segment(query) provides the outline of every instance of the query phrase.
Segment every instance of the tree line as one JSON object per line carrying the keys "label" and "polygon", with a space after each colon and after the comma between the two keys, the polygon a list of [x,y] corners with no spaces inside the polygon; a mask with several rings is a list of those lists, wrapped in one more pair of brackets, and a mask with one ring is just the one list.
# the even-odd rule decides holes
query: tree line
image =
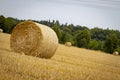
{"label": "tree line", "polygon": [[[54,21],[47,20],[43,20],[39,21],[35,20],[32,20],[32,21],[42,24],[46,25],[52,28],[56,33],[58,37],[59,41],[59,43],[64,44],[66,42],[71,42],[73,46],[76,46],[82,48],[90,49],[95,50],[99,50],[109,53],[113,53],[114,51],[118,51],[120,54],[120,31],[116,30],[110,30],[109,28],[105,29],[100,28],[96,27],[91,29],[87,28],[89,27],[77,25],[65,23],[66,24],[60,24],[58,20],[52,20]],[[7,18],[2,15],[0,15],[0,28],[3,29],[3,32],[11,34],[9,33],[11,33],[13,28],[20,22],[24,21],[26,20],[20,20],[16,18],[11,17],[7,17]]]}

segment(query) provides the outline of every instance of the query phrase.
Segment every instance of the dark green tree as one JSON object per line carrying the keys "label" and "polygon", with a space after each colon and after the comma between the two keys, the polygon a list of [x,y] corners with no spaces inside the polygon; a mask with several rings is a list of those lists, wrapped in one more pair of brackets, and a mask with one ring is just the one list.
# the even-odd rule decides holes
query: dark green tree
{"label": "dark green tree", "polygon": [[18,22],[14,19],[9,17],[5,19],[4,25],[3,29],[5,33],[11,33],[12,29],[14,28],[17,23]]}
{"label": "dark green tree", "polygon": [[[6,18],[2,15],[0,15],[0,28],[4,29],[5,22]],[[3,29],[3,31],[4,31],[4,30]]]}
{"label": "dark green tree", "polygon": [[88,45],[89,50],[90,49],[97,50],[99,45],[98,41],[96,40],[91,40],[89,44]]}
{"label": "dark green tree", "polygon": [[55,24],[54,25],[52,28],[56,33],[58,37],[60,44],[62,41],[62,33],[59,27]]}
{"label": "dark green tree", "polygon": [[104,29],[99,28],[95,27],[97,28],[94,28],[90,30],[91,34],[91,38],[97,40],[105,40],[106,38],[107,33],[104,32],[108,32],[103,30]]}
{"label": "dark green tree", "polygon": [[66,27],[62,30],[66,33],[72,34],[71,33],[71,29],[67,27]]}
{"label": "dark green tree", "polygon": [[[91,40],[90,33],[87,29],[86,29],[80,32],[80,33],[77,35],[76,40],[77,40],[77,45],[78,45],[78,47],[84,47],[87,48],[88,45],[90,41]],[[83,45],[83,42],[85,42],[85,44]],[[85,41],[86,41],[86,42]],[[85,45],[85,46],[84,45]]]}
{"label": "dark green tree", "polygon": [[109,53],[113,53],[114,50],[117,49],[118,45],[118,39],[116,35],[117,34],[113,34],[106,39],[104,47],[105,47],[105,51]]}
{"label": "dark green tree", "polygon": [[120,39],[118,39],[118,45],[120,48]]}
{"label": "dark green tree", "polygon": [[105,46],[103,47],[105,47],[105,51],[109,53],[112,53],[114,49],[113,48],[113,43],[111,38],[107,38],[105,42]]}
{"label": "dark green tree", "polygon": [[74,38],[71,34],[67,33],[64,32],[63,35],[62,41],[63,43],[67,42],[71,42],[74,46],[75,43]]}
{"label": "dark green tree", "polygon": [[97,41],[98,43],[98,50],[104,51],[104,41]]}
{"label": "dark green tree", "polygon": [[118,39],[116,34],[112,34],[114,35],[111,35],[111,38],[113,42],[113,47],[115,50],[118,46]]}
{"label": "dark green tree", "polygon": [[88,39],[82,38],[84,39],[80,39],[78,43],[79,48],[80,47],[87,48],[88,45],[87,40]]}

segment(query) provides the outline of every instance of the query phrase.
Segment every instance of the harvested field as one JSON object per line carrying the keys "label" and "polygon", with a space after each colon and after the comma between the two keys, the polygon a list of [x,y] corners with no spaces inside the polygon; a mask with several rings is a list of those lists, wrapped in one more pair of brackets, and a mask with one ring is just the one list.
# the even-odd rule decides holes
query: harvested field
{"label": "harvested field", "polygon": [[54,56],[50,59],[46,59],[35,57],[30,56],[26,55],[18,54],[14,52],[10,49],[10,35],[8,34],[1,33],[0,36],[0,80],[120,80],[120,56],[117,56],[104,53],[99,51],[87,50],[82,48],[72,47],[66,47],[63,45],[59,44],[59,46]]}

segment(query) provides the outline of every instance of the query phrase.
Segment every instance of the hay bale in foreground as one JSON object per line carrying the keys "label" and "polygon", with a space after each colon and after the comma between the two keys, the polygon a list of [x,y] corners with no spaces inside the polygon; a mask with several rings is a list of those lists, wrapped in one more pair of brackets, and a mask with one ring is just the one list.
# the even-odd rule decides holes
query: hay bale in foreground
{"label": "hay bale in foreground", "polygon": [[67,42],[66,41],[65,46],[71,47],[72,46],[71,42]]}
{"label": "hay bale in foreground", "polygon": [[0,33],[4,32],[2,31],[4,30],[0,29]]}
{"label": "hay bale in foreground", "polygon": [[112,53],[114,54],[112,55],[118,55],[120,54],[116,51]]}
{"label": "hay bale in foreground", "polygon": [[26,22],[22,22],[15,26],[15,27],[12,32],[10,41],[10,45],[13,51],[14,50],[16,52],[23,53],[27,55],[38,56],[36,57],[47,58],[51,58],[54,54],[58,46],[58,39],[56,33],[50,28],[44,25],[40,24],[30,21],[24,21]]}

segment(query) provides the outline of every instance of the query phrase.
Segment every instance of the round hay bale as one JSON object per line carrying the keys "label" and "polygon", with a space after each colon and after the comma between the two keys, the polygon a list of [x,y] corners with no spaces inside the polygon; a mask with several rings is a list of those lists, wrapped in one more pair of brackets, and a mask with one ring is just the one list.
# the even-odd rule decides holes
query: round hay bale
{"label": "round hay bale", "polygon": [[66,41],[65,46],[71,47],[72,46],[71,42],[67,42]]}
{"label": "round hay bale", "polygon": [[36,57],[47,58],[51,58],[54,54],[58,46],[58,39],[56,34],[52,29],[47,26],[34,22],[30,21],[24,21],[26,22],[22,22],[15,26],[15,27],[12,32],[10,40],[10,45],[13,51],[14,50],[16,52],[23,53],[27,55],[38,56]]}
{"label": "round hay bale", "polygon": [[0,33],[4,32],[2,31],[4,30],[0,29]]}
{"label": "round hay bale", "polygon": [[119,55],[120,54],[116,51],[112,53],[115,55]]}

